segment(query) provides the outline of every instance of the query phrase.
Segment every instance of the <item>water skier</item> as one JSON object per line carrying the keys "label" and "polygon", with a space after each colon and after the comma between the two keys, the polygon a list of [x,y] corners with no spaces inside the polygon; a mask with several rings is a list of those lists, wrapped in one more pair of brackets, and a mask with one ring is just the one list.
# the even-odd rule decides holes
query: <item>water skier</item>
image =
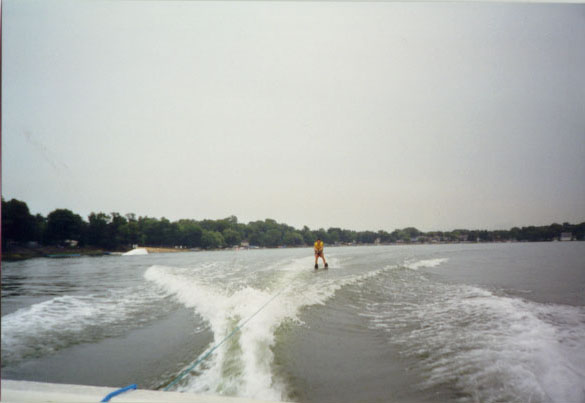
{"label": "water skier", "polygon": [[323,250],[324,246],[324,243],[318,238],[314,244],[315,261],[315,265],[314,268],[318,270],[318,258],[321,257],[323,261],[325,268],[328,268],[328,264],[325,259]]}

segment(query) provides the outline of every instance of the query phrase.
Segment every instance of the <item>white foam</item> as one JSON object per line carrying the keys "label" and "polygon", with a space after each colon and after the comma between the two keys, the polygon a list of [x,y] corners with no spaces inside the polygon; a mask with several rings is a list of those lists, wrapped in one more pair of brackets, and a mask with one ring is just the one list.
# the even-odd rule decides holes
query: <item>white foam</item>
{"label": "white foam", "polygon": [[134,249],[122,254],[122,256],[129,256],[144,255],[148,255],[148,253],[147,249],[143,248],[138,248]]}
{"label": "white foam", "polygon": [[73,296],[69,295],[55,297],[49,300],[23,308],[2,317],[1,335],[2,357],[4,364],[9,362],[13,363],[27,357],[36,357],[52,353],[73,343],[94,341],[115,332],[110,326],[124,321],[129,317],[133,317],[136,323],[140,321],[137,314],[141,309],[146,300],[160,298],[160,296],[141,288],[102,295]]}
{"label": "white foam", "polygon": [[[20,341],[24,338],[44,335],[58,331],[67,323],[68,332],[78,332],[83,328],[85,322],[97,314],[97,306],[89,301],[77,297],[67,296],[60,296],[47,301],[24,308],[2,317],[1,337],[3,359],[11,358],[18,353]],[[46,347],[49,351],[55,348],[40,344],[38,348]]]}
{"label": "white foam", "polygon": [[[400,344],[405,355],[418,358],[419,372],[427,377],[422,387],[429,388],[445,384],[455,385],[476,401],[528,401],[581,402],[585,400],[585,308],[540,304],[515,298],[497,296],[491,292],[477,287],[419,283],[411,282],[408,292],[402,291],[401,296],[408,301],[395,301],[384,304],[369,304],[368,314],[372,328],[390,332],[392,342]],[[418,294],[418,303],[409,303],[408,296]]]}
{"label": "white foam", "polygon": [[[281,400],[283,388],[273,384],[270,369],[272,358],[270,347],[274,341],[274,327],[278,325],[283,318],[290,314],[281,304],[270,304],[242,329],[240,333],[216,351],[212,360],[207,363],[199,377],[178,389],[202,393],[206,392],[245,396],[273,400]],[[230,294],[228,290],[206,284],[193,277],[170,268],[154,265],[145,272],[145,278],[161,286],[187,307],[193,308],[209,323],[214,335],[214,345],[220,342],[240,323],[252,315],[273,296],[265,291],[247,287],[242,288]],[[232,342],[237,342],[236,351],[227,351]],[[234,369],[234,354],[238,354],[236,365],[241,366],[240,370]]]}
{"label": "white foam", "polygon": [[[199,375],[176,389],[202,393],[215,393],[270,400],[280,400],[285,398],[284,387],[271,373],[273,358],[271,347],[275,341],[274,331],[285,320],[299,321],[297,314],[303,306],[323,304],[341,287],[373,274],[351,275],[341,278],[333,276],[315,274],[310,268],[313,262],[311,256],[282,262],[275,262],[272,267],[261,269],[263,282],[258,283],[258,277],[250,273],[243,277],[234,276],[231,280],[236,286],[230,282],[230,274],[236,273],[229,268],[220,276],[213,270],[197,268],[189,270],[174,267],[152,266],[145,272],[145,278],[161,287],[184,305],[192,308],[208,322],[214,335],[213,345],[217,344],[239,324],[256,314],[240,331],[213,353],[213,358],[200,365]],[[340,267],[333,256],[329,259],[331,267]],[[265,304],[278,294],[267,306]]]}
{"label": "white foam", "polygon": [[436,267],[448,261],[448,258],[437,258],[433,259],[430,259],[413,261],[409,261],[405,262],[405,266],[410,269],[415,270],[426,267],[427,268],[431,268]]}

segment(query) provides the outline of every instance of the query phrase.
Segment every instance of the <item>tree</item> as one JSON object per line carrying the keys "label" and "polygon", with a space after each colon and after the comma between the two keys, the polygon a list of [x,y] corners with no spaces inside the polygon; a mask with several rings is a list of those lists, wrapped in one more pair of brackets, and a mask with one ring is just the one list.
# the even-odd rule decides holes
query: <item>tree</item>
{"label": "tree", "polygon": [[61,244],[66,240],[79,240],[82,238],[83,222],[82,218],[78,215],[67,209],[57,209],[50,213],[47,218],[46,237],[49,242]]}
{"label": "tree", "polygon": [[140,217],[138,220],[138,225],[141,235],[142,244],[150,245],[153,246],[157,245],[161,245],[162,238],[159,227],[157,219],[148,217]]}
{"label": "tree", "polygon": [[237,217],[232,215],[232,216],[223,219],[217,220],[213,220],[207,219],[203,220],[200,224],[203,229],[210,231],[216,231],[222,233],[226,229],[230,228],[235,229],[237,225]]}
{"label": "tree", "polygon": [[175,246],[179,244],[179,225],[175,222],[171,222],[167,219],[163,217],[160,222],[161,229],[162,235],[162,245],[169,247]]}
{"label": "tree", "polygon": [[216,231],[211,231],[203,230],[201,241],[202,246],[206,249],[214,249],[219,248],[224,246],[225,244],[222,234]]}
{"label": "tree", "polygon": [[250,245],[259,246],[265,246],[266,244],[266,234],[263,232],[254,232],[248,237]]}
{"label": "tree", "polygon": [[31,239],[34,241],[43,242],[43,236],[45,232],[47,219],[40,214],[37,214],[34,218],[35,222],[34,227],[34,237]]}
{"label": "tree", "polygon": [[133,220],[128,220],[124,228],[122,229],[129,244],[134,245],[142,243],[141,240],[141,235],[139,229],[138,223],[135,219]]}
{"label": "tree", "polygon": [[375,232],[369,231],[358,232],[358,236],[357,238],[358,242],[365,244],[369,244],[374,243],[378,236]]}
{"label": "tree", "polygon": [[38,220],[30,214],[28,207],[26,203],[15,199],[6,202],[2,198],[2,244],[5,248],[8,240],[14,241],[20,243],[33,240],[40,241],[38,226]]}
{"label": "tree", "polygon": [[283,244],[287,246],[299,246],[304,244],[304,239],[300,232],[294,231],[289,231],[287,232],[286,232],[283,238]]}
{"label": "tree", "polygon": [[392,236],[388,232],[381,230],[379,231],[378,232],[378,237],[380,238],[381,242],[386,243],[393,242],[393,240]]}
{"label": "tree", "polygon": [[282,244],[282,235],[281,231],[277,228],[272,228],[267,231],[265,235],[265,244],[262,246],[274,247],[278,246]]}
{"label": "tree", "polygon": [[327,230],[328,238],[328,242],[332,244],[339,242],[341,238],[341,234],[342,230],[339,228],[330,228]]}
{"label": "tree", "polygon": [[320,228],[319,230],[313,232],[315,240],[317,239],[321,239],[324,243],[331,244],[328,232],[323,229],[324,228]]}
{"label": "tree", "polygon": [[310,229],[309,227],[305,226],[304,226],[300,233],[302,234],[303,240],[306,245],[313,245],[316,239],[316,237]]}
{"label": "tree", "polygon": [[179,239],[179,243],[190,248],[197,247],[201,246],[201,242],[203,230],[197,222],[193,220],[180,220],[178,223]]}
{"label": "tree", "polygon": [[482,231],[477,231],[479,239],[483,242],[492,241],[493,239],[493,237],[491,233],[486,230],[480,230]]}
{"label": "tree", "polygon": [[415,238],[423,234],[417,229],[413,227],[403,228],[403,232],[406,233],[409,238],[409,240],[413,238]]}
{"label": "tree", "polygon": [[102,213],[90,213],[87,223],[78,215],[66,209],[58,209],[50,213],[47,218],[39,214],[32,216],[25,202],[14,199],[7,202],[2,197],[2,246],[6,247],[12,243],[24,243],[30,241],[42,241],[47,244],[62,244],[67,239],[79,241],[80,245],[87,244],[95,247],[116,249],[135,244],[158,246],[173,246],[180,245],[190,247],[218,248],[241,243],[242,239],[246,239],[253,245],[268,247],[310,245],[319,237],[326,243],[332,244],[338,242],[371,244],[378,238],[383,242],[410,241],[418,237],[419,242],[439,239],[443,241],[480,241],[484,242],[513,240],[536,241],[547,241],[558,239],[561,233],[570,231],[575,239],[585,240],[585,223],[574,225],[567,222],[560,224],[556,223],[546,226],[532,226],[495,231],[458,229],[448,232],[432,232],[424,233],[413,227],[395,230],[391,233],[381,230],[376,232],[368,231],[359,232],[333,227],[326,230],[322,228],[313,231],[306,225],[300,230],[272,219],[267,219],[246,224],[238,223],[237,217],[233,216],[217,220],[207,219],[199,222],[194,220],[181,220],[172,222],[165,218],[160,219],[145,217],[136,218],[136,214],[127,214],[123,216],[114,212],[109,215]]}
{"label": "tree", "polygon": [[351,243],[356,242],[357,238],[356,232],[351,230],[349,230],[343,229],[341,235],[341,241],[347,243]]}
{"label": "tree", "polygon": [[239,245],[241,241],[241,236],[239,232],[235,230],[230,228],[226,228],[223,232],[223,234],[222,234],[226,244],[229,246],[232,246]]}
{"label": "tree", "polygon": [[585,222],[579,224],[574,227],[574,235],[577,240],[585,240]]}
{"label": "tree", "polygon": [[408,241],[410,240],[409,235],[401,230],[397,229],[390,234],[391,238],[395,241],[400,241],[398,240],[404,241]]}
{"label": "tree", "polygon": [[87,233],[87,244],[98,247],[107,248],[109,240],[108,225],[111,217],[101,212],[96,214],[92,212],[88,217],[89,223]]}
{"label": "tree", "polygon": [[117,248],[123,245],[127,245],[130,243],[128,239],[128,235],[126,231],[125,232],[127,222],[126,218],[122,216],[118,213],[113,212],[111,215],[112,219],[108,226],[109,238],[109,248]]}

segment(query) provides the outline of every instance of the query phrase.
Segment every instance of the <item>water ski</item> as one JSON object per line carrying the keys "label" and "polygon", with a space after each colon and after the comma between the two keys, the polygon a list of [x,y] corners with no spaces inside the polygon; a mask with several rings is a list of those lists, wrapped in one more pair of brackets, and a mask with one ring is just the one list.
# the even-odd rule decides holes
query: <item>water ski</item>
{"label": "water ski", "polygon": [[[317,270],[318,270],[319,267],[318,264],[315,264],[314,269]],[[327,269],[328,269],[328,263],[325,263],[325,264],[324,268]]]}

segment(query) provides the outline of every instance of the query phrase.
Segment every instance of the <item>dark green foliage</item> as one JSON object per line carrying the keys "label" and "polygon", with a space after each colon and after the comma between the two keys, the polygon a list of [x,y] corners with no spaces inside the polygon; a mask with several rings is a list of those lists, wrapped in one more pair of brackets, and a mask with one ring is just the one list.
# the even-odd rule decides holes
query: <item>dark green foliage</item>
{"label": "dark green foliage", "polygon": [[213,249],[220,248],[225,246],[225,241],[221,233],[217,231],[213,231],[203,230],[201,241],[201,246],[206,249]]}
{"label": "dark green foliage", "polygon": [[39,227],[42,223],[38,216],[35,217],[30,214],[28,207],[24,202],[14,199],[6,203],[2,197],[2,246],[5,248],[8,242],[15,242],[20,243],[28,241],[41,241],[42,230]]}
{"label": "dark green foliage", "polygon": [[458,229],[448,232],[441,231],[424,233],[413,227],[397,229],[390,233],[386,231],[355,231],[334,227],[327,229],[312,230],[306,226],[299,230],[271,219],[241,224],[234,215],[223,219],[198,221],[187,219],[172,222],[165,218],[136,217],[133,213],[123,216],[118,213],[90,213],[87,223],[78,215],[66,209],[58,209],[50,213],[46,218],[40,215],[32,216],[25,202],[14,199],[7,202],[2,198],[2,246],[5,250],[12,245],[24,246],[31,241],[49,246],[63,246],[70,240],[78,241],[80,246],[113,250],[125,250],[136,244],[149,246],[199,248],[212,249],[236,246],[246,240],[251,246],[266,247],[291,246],[311,246],[318,237],[328,244],[371,244],[378,241],[382,243],[445,242],[544,241],[558,240],[562,233],[571,233],[574,239],[585,240],[585,222],[575,225],[567,223],[536,227],[532,226],[495,231]]}
{"label": "dark green foliage", "polygon": [[80,216],[67,209],[57,209],[50,213],[47,218],[47,224],[45,232],[45,240],[51,244],[62,244],[67,240],[75,240],[80,241],[83,239],[82,234],[87,230],[85,224]]}
{"label": "dark green foliage", "polygon": [[231,228],[226,228],[223,232],[222,234],[224,239],[227,246],[233,246],[240,245],[242,239],[240,233],[237,231]]}
{"label": "dark green foliage", "polygon": [[179,244],[185,246],[189,248],[197,247],[201,245],[201,241],[203,230],[197,222],[193,220],[178,220]]}
{"label": "dark green foliage", "polygon": [[375,241],[378,237],[376,233],[371,231],[364,231],[358,233],[358,239],[357,239],[359,243],[366,244],[374,243]]}
{"label": "dark green foliage", "polygon": [[285,246],[300,246],[304,244],[304,239],[302,235],[297,231],[289,231],[284,234],[283,241],[282,241]]}
{"label": "dark green foliage", "polygon": [[111,219],[111,217],[103,213],[91,213],[88,218],[89,222],[87,229],[86,238],[88,244],[91,245],[106,248],[108,248],[110,243],[108,226]]}
{"label": "dark green foliage", "polygon": [[310,229],[306,226],[304,226],[301,232],[302,238],[303,236],[304,243],[308,245],[312,245],[315,241],[316,237]]}

